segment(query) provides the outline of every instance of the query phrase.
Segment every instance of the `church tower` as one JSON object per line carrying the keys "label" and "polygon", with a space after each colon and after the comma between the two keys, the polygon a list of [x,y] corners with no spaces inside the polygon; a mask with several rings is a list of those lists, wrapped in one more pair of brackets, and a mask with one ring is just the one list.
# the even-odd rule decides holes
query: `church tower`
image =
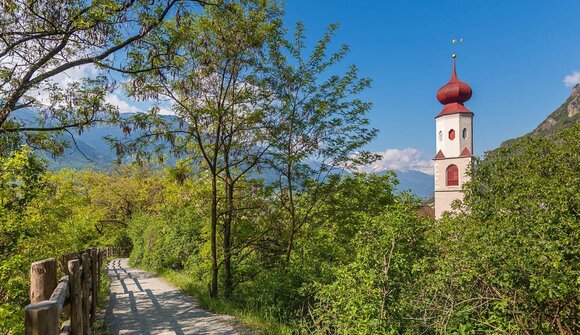
{"label": "church tower", "polygon": [[462,186],[467,180],[466,171],[471,162],[473,150],[473,113],[463,105],[472,97],[472,91],[469,85],[459,80],[456,73],[455,55],[453,55],[452,73],[449,82],[438,90],[436,97],[443,106],[442,111],[435,117],[436,127],[436,154],[434,158],[435,196],[435,219],[440,218],[445,211],[451,211],[451,204],[455,199],[463,200]]}

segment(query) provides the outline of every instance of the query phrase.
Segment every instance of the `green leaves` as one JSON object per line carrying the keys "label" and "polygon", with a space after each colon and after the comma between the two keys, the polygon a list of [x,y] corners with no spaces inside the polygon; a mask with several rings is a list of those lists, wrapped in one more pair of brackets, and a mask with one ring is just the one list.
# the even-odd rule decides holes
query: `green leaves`
{"label": "green leaves", "polygon": [[318,259],[316,261],[333,264],[330,278],[320,278],[324,280],[313,285],[314,301],[310,303],[308,317],[303,324],[308,333],[323,334],[400,334],[415,328],[412,322],[407,319],[412,311],[409,301],[412,297],[415,278],[415,267],[426,254],[424,235],[427,228],[426,221],[418,217],[416,211],[417,205],[413,200],[392,195],[393,186],[393,176],[357,175],[343,179],[340,193],[324,202],[333,209],[328,211],[331,216],[318,218],[316,225],[322,231],[333,237],[324,241],[315,239],[309,244],[311,248],[320,248],[319,254],[331,257]]}
{"label": "green leaves", "polygon": [[28,303],[29,283],[28,272],[32,262],[51,257],[57,257],[95,245],[131,245],[127,237],[126,227],[131,211],[156,210],[160,195],[159,189],[161,180],[152,178],[142,169],[126,167],[120,171],[109,174],[84,171],[63,170],[57,173],[46,172],[44,163],[27,146],[5,158],[0,158],[0,317],[0,333],[22,333],[24,323],[22,310]]}
{"label": "green leaves", "polygon": [[[4,144],[9,144],[12,149],[19,143],[26,143],[51,152],[56,155],[62,154],[63,140],[60,135],[74,131],[82,132],[83,128],[99,123],[115,123],[119,120],[117,109],[105,103],[105,96],[114,89],[114,81],[111,72],[130,73],[141,73],[153,70],[157,65],[150,68],[148,64],[137,63],[129,64],[125,61],[131,45],[139,42],[165,22],[172,9],[187,6],[177,1],[123,1],[119,0],[69,1],[42,0],[38,1],[15,0],[2,2],[0,16],[0,142],[0,153],[6,150]],[[16,120],[14,111],[28,107],[35,117]]]}
{"label": "green leaves", "polygon": [[10,158],[0,160],[0,214],[4,211],[15,210],[19,210],[26,206],[37,195],[37,191],[42,185],[42,177],[45,171],[44,163],[41,159],[34,155],[29,147],[24,147],[19,151],[13,152]]}
{"label": "green leaves", "polygon": [[578,190],[580,186],[579,141],[580,126],[576,125],[549,138],[525,137],[487,154],[484,160],[477,161],[473,167],[471,181],[466,186],[466,195],[462,214],[440,220],[434,230],[433,243],[439,250],[429,261],[432,266],[425,274],[424,294],[434,300],[423,300],[424,308],[436,312],[432,325],[438,329],[453,329],[474,332],[500,330],[510,334],[542,330],[568,334],[575,333],[574,315],[578,305],[579,290],[575,283],[580,274],[580,255],[578,247],[580,243],[578,209],[579,201]]}

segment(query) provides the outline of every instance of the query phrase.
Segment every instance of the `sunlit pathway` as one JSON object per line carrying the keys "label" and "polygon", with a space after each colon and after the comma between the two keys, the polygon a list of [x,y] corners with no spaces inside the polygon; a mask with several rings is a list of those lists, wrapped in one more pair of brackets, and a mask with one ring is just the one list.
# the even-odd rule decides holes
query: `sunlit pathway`
{"label": "sunlit pathway", "polygon": [[109,306],[106,313],[105,319],[113,334],[179,334],[250,334],[233,317],[213,314],[200,308],[196,301],[161,279],[149,273],[129,267],[126,259],[115,259],[108,264],[107,269],[111,282],[111,292]]}

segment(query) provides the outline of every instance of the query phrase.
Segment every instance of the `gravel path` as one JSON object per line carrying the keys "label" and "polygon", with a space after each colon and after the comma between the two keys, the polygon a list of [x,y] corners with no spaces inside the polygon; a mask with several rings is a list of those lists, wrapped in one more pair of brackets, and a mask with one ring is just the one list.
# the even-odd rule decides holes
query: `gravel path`
{"label": "gravel path", "polygon": [[243,328],[246,328],[230,316],[213,314],[200,308],[198,303],[193,299],[154,275],[128,266],[127,259],[114,259],[108,264],[107,269],[111,282],[111,292],[109,306],[106,313],[105,320],[113,334],[153,334],[174,335],[191,334],[218,334],[222,335],[245,334],[252,334]]}

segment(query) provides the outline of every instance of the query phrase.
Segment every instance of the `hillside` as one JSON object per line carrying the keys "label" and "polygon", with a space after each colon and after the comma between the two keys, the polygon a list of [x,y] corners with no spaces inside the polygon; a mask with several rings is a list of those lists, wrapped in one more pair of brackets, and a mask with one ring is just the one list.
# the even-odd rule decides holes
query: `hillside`
{"label": "hillside", "polygon": [[[532,131],[524,136],[533,136],[548,137],[559,130],[567,128],[579,122],[580,120],[580,84],[576,84],[567,100],[558,108],[553,112]],[[502,143],[502,146],[510,145],[514,139],[510,139]]]}
{"label": "hillside", "polygon": [[572,90],[570,97],[557,109],[552,113],[537,127],[530,134],[541,136],[548,136],[561,129],[566,128],[576,123],[580,120],[580,84],[577,84]]}

